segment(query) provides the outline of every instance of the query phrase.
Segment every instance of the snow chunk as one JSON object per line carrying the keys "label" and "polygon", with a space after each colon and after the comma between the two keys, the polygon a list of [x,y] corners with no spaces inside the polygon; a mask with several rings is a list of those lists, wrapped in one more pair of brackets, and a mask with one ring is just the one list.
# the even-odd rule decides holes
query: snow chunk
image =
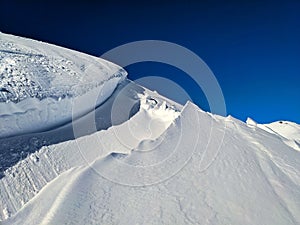
{"label": "snow chunk", "polygon": [[257,122],[256,122],[252,119],[248,117],[246,121],[246,123],[249,127],[250,126],[256,127],[257,126]]}
{"label": "snow chunk", "polygon": [[141,109],[145,110],[149,115],[152,118],[156,118],[164,121],[167,122],[173,121],[179,116],[180,112],[172,105],[167,105],[167,102],[164,100],[159,100],[152,97],[145,93],[145,95],[139,95],[141,104]]}
{"label": "snow chunk", "polygon": [[3,212],[3,218],[6,219],[10,217],[10,214],[7,208],[6,207],[4,208],[2,214]]}

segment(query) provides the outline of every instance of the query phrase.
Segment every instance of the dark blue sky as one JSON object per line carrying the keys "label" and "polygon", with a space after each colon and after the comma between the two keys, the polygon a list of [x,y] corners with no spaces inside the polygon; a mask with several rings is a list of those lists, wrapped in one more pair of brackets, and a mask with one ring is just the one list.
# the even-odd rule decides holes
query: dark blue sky
{"label": "dark blue sky", "polygon": [[[52,43],[98,56],[119,45],[134,41],[148,39],[155,39],[174,42],[191,50],[200,56],[213,71],[224,93],[228,113],[244,121],[248,115],[261,123],[277,120],[291,120],[300,124],[300,1],[184,1],[169,1],[162,3],[155,1],[151,3],[136,2],[124,3],[116,1],[109,3],[102,3],[95,1],[52,1],[44,4],[33,1],[0,0],[0,31],[36,39]],[[158,75],[171,79],[183,87],[197,104],[203,109],[208,110],[208,105],[200,88],[181,71],[172,67],[155,63],[140,63],[126,68],[129,72],[129,78],[134,79],[147,75]]]}

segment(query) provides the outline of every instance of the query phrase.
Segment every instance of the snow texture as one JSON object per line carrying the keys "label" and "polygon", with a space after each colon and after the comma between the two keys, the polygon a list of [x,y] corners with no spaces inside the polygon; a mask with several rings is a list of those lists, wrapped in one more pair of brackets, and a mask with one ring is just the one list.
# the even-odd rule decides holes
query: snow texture
{"label": "snow texture", "polygon": [[[102,104],[102,120],[111,120],[110,126],[104,129],[77,137],[76,139],[45,146],[7,169],[0,181],[0,219],[2,225],[19,224],[173,224],[250,224],[300,224],[300,153],[290,142],[299,143],[300,126],[294,123],[283,121],[262,125],[249,118],[246,124],[230,116],[223,117],[202,111],[190,101],[181,106],[156,93],[129,82],[123,81],[117,90],[108,98],[107,103],[113,99],[113,104]],[[139,108],[132,113],[131,108],[137,104]],[[123,120],[121,114],[127,114],[127,119]],[[61,109],[57,108],[55,112],[59,115]]]}
{"label": "snow texture", "polygon": [[258,127],[279,137],[285,143],[291,147],[298,151],[300,151],[300,125],[297,124],[292,122],[286,121],[279,121],[268,124],[258,124]]}
{"label": "snow texture", "polygon": [[[0,121],[1,125],[0,132],[0,137],[12,136],[30,132],[35,132],[55,127],[72,120],[72,102],[76,99],[82,99],[82,101],[89,98],[97,93],[101,92],[102,96],[98,100],[97,105],[101,104],[111,95],[117,84],[125,78],[126,72],[118,66],[105,60],[60,47],[28,39],[13,36],[0,33]],[[92,109],[84,108],[74,116],[80,116]],[[60,113],[59,117],[56,112],[59,108]]]}
{"label": "snow texture", "polygon": [[[162,119],[165,128],[155,127],[149,132],[148,127],[143,125],[154,119],[161,119],[161,107],[153,107],[153,103],[164,105],[163,101],[158,100],[149,92],[139,98],[142,105],[138,113],[124,123],[79,139],[45,147],[6,171],[6,175],[0,182],[2,214],[3,224],[66,224],[71,222],[77,224],[162,224],[299,224],[300,194],[300,160],[299,153],[287,145],[275,135],[258,128],[251,127],[233,118],[224,118],[203,112],[191,103],[187,103],[178,115],[177,109],[162,113],[168,116]],[[195,150],[185,165],[170,177],[152,185],[148,185],[165,171],[174,172],[180,159],[185,159],[197,139]],[[143,171],[141,167],[161,162],[172,154],[182,136],[174,163],[165,163],[157,170]],[[145,154],[137,147],[146,140],[153,141],[154,150]],[[137,167],[137,174],[129,170],[125,171],[113,162],[117,160]],[[127,138],[129,130],[139,136],[129,140],[124,140],[118,135],[126,133]],[[157,112],[146,112],[145,108],[156,108]],[[189,132],[182,133],[184,125]],[[154,142],[151,137],[155,137]]]}

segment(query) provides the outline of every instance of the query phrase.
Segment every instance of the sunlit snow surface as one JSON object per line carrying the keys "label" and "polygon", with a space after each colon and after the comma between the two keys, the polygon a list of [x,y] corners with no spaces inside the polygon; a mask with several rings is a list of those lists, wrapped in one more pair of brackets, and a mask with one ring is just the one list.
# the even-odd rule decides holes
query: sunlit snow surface
{"label": "sunlit snow surface", "polygon": [[[287,141],[299,142],[299,125],[284,121],[271,124],[261,125],[250,119],[245,123],[231,117],[223,117],[204,112],[195,105],[189,102],[182,106],[175,103],[154,92],[141,87],[132,82],[123,81],[117,89],[110,85],[112,95],[98,109],[101,113],[96,115],[95,120],[110,120],[110,125],[91,133],[87,132],[78,136],[76,140],[70,140],[51,145],[46,145],[6,170],[0,182],[0,218],[3,224],[140,224],[259,224],[300,224],[300,152]],[[88,129],[88,120],[80,119],[74,123],[75,128]]]}
{"label": "sunlit snow surface", "polygon": [[118,66],[99,58],[94,57],[60,47],[44,43],[0,33],[0,72],[1,76],[0,85],[0,102],[12,102],[17,103],[27,98],[34,97],[40,99],[49,98],[62,99],[68,97],[73,97],[84,94],[93,88],[98,86],[112,77],[121,77],[127,73]]}
{"label": "sunlit snow surface", "polygon": [[[41,42],[0,33],[0,121],[1,125],[0,132],[0,137],[12,136],[23,133],[34,132],[57,126],[71,120],[72,114],[72,101],[75,99],[87,99],[99,92],[102,88],[102,98],[98,98],[98,105],[105,101],[116,87],[118,83],[126,77],[126,72],[118,66],[105,60],[60,47]],[[85,108],[78,112],[79,116],[91,109]],[[57,116],[57,110],[61,112]]]}
{"label": "sunlit snow surface", "polygon": [[289,121],[279,121],[268,124],[258,124],[253,120],[249,118],[248,117],[247,122],[248,125],[258,127],[266,131],[279,137],[285,143],[296,150],[300,151],[300,125],[297,124]]}

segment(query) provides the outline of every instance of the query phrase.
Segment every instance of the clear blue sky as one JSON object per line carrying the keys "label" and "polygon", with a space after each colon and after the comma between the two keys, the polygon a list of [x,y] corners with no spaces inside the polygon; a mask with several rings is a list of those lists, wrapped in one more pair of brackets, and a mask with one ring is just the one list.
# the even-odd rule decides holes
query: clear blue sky
{"label": "clear blue sky", "polygon": [[[125,3],[114,1],[110,3],[98,3],[94,1],[53,1],[41,4],[36,1],[27,1],[2,0],[0,4],[0,30],[4,32],[29,37],[63,46],[98,56],[110,49],[125,43],[138,40],[151,39],[163,40],[177,43],[190,49],[200,56],[212,70],[219,82],[224,94],[228,113],[244,121],[248,115],[261,123],[277,120],[291,120],[300,124],[300,1],[200,1],[166,1],[162,4],[158,1],[144,3],[140,1]],[[142,63],[128,67],[129,78],[135,79],[145,75],[159,75],[173,80],[186,89],[192,100],[202,108],[208,110],[207,103],[199,87],[182,72],[174,68],[156,63]]]}

